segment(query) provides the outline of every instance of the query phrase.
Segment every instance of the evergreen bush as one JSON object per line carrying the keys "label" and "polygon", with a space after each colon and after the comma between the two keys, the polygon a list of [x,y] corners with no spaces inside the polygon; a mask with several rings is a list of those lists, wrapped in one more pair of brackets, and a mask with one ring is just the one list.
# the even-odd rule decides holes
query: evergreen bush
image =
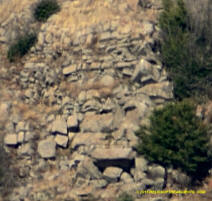
{"label": "evergreen bush", "polygon": [[34,16],[37,21],[45,22],[51,15],[59,11],[60,10],[60,6],[58,4],[56,0],[41,0],[37,5],[34,11]]}
{"label": "evergreen bush", "polygon": [[209,138],[207,134],[207,129],[202,123],[195,115],[195,105],[187,100],[183,100],[185,101],[174,103],[170,103],[165,106],[161,109],[155,110],[150,118],[151,123],[149,128],[141,127],[136,133],[140,140],[137,147],[138,154],[142,154],[150,161],[162,165],[165,167],[170,167],[178,168],[189,175],[195,180],[202,179],[207,175],[209,168],[211,168],[212,158],[208,151],[209,150]]}
{"label": "evergreen bush", "polygon": [[19,37],[17,41],[9,47],[8,53],[7,54],[7,58],[8,58],[10,62],[12,62],[16,59],[15,58],[24,56],[29,50],[36,42],[37,41],[37,37],[36,34],[26,34],[26,35]]}

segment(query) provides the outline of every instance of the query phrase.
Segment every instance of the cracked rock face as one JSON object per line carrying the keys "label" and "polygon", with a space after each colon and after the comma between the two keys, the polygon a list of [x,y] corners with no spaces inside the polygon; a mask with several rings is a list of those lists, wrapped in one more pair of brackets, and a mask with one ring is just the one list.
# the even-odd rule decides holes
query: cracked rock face
{"label": "cracked rock face", "polygon": [[[38,42],[22,60],[20,65],[14,64],[15,73],[7,76],[15,77],[16,83],[4,85],[11,93],[7,100],[0,103],[0,123],[6,121],[4,132],[4,143],[8,152],[15,153],[20,160],[21,165],[30,167],[24,179],[25,192],[22,188],[17,188],[17,192],[11,193],[11,200],[21,200],[23,197],[30,201],[49,200],[95,200],[114,201],[120,193],[126,191],[135,195],[137,189],[163,188],[165,175],[164,168],[150,163],[136,153],[135,149],[138,139],[134,132],[140,124],[148,123],[148,118],[154,108],[172,99],[172,84],[168,82],[166,73],[159,59],[156,44],[157,39],[156,16],[150,15],[159,11],[154,1],[149,1],[153,10],[139,8],[137,0],[101,1],[77,1],[59,1],[62,7],[60,12],[50,17],[47,21],[41,25],[36,24],[38,33]],[[10,20],[4,25],[0,25],[0,48],[2,37],[13,28],[7,30]],[[6,40],[3,45],[8,45]],[[31,180],[35,181],[32,186]],[[14,84],[16,88],[11,89]]]}

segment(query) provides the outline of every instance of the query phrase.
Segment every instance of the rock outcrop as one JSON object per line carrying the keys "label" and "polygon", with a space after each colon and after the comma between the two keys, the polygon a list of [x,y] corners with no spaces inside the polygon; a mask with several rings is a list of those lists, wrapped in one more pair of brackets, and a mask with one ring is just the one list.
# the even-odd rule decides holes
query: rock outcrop
{"label": "rock outcrop", "polygon": [[[22,60],[22,65],[14,75],[15,82],[19,87],[8,105],[4,103],[0,105],[0,113],[6,116],[4,144],[8,151],[17,151],[23,165],[31,167],[28,176],[25,180],[25,189],[17,188],[11,196],[10,201],[25,199],[30,201],[49,200],[87,200],[91,195],[100,200],[113,200],[122,192],[128,191],[138,197],[135,190],[150,189],[162,189],[165,182],[165,171],[163,167],[151,164],[142,157],[138,156],[134,148],[138,140],[134,133],[138,128],[140,124],[147,122],[152,110],[168,101],[172,100],[172,84],[168,81],[166,73],[158,57],[159,52],[157,47],[158,27],[156,21],[151,20],[156,18],[161,8],[151,0],[144,10],[138,6],[137,1],[77,1],[59,1],[62,10],[51,17],[38,30],[38,42]],[[21,14],[15,13],[0,26],[0,45],[7,46],[11,37],[6,37],[6,31],[13,32],[13,19],[16,15],[22,19]],[[38,27],[34,19],[27,17],[24,25],[18,22],[16,26]],[[155,14],[151,14],[150,7]]]}

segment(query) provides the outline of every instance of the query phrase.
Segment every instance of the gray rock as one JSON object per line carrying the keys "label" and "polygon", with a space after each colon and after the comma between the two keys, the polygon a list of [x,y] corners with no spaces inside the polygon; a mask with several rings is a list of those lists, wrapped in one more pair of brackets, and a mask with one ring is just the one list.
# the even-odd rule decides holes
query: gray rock
{"label": "gray rock", "polygon": [[151,179],[146,178],[142,180],[142,184],[148,189],[148,188],[152,188],[154,186],[155,182],[155,181]]}
{"label": "gray rock", "polygon": [[18,143],[18,139],[16,134],[7,134],[4,139],[4,143],[7,145],[17,145]]}
{"label": "gray rock", "polygon": [[52,130],[51,128],[52,133],[58,133],[62,134],[67,135],[67,124],[65,120],[66,119],[64,119],[61,117],[57,117],[52,123]]}
{"label": "gray rock", "polygon": [[63,74],[66,75],[66,76],[71,74],[77,71],[77,65],[75,64],[72,65],[67,67],[66,66],[63,70]]}
{"label": "gray rock", "polygon": [[97,143],[99,145],[103,145],[107,142],[104,141],[105,137],[105,134],[101,133],[77,133],[74,137],[72,142],[71,145],[72,148],[75,149],[80,146],[82,145],[89,146],[93,145],[94,147]]}
{"label": "gray rock", "polygon": [[0,106],[0,121],[1,119],[6,120],[7,119],[10,111],[11,105],[8,103],[1,103]]}
{"label": "gray rock", "polygon": [[56,145],[55,141],[51,138],[50,138],[43,140],[38,143],[38,152],[42,158],[54,158],[56,154]]}
{"label": "gray rock", "polygon": [[62,147],[66,148],[68,144],[68,140],[69,140],[68,136],[64,136],[64,135],[57,134],[55,138],[55,140],[56,144]]}
{"label": "gray rock", "polygon": [[90,157],[85,157],[84,159],[79,165],[77,169],[77,173],[76,174],[81,177],[84,178],[88,176],[91,178],[89,179],[100,179],[102,178],[102,174],[101,173],[98,169],[93,163],[92,159],[88,158]]}
{"label": "gray rock", "polygon": [[107,42],[114,39],[113,34],[112,36],[110,32],[103,32],[100,36],[100,42]]}
{"label": "gray rock", "polygon": [[105,76],[101,78],[100,83],[105,86],[107,87],[108,86],[112,86],[115,82],[114,78],[113,77],[109,75],[105,75]]}
{"label": "gray rock", "polygon": [[78,128],[78,122],[79,124],[78,119],[78,118],[76,114],[75,115],[69,116],[67,120],[67,125],[69,129],[74,129]]}
{"label": "gray rock", "polygon": [[136,157],[135,160],[135,166],[136,170],[143,172],[147,171],[147,163],[148,163],[146,159],[143,157]]}
{"label": "gray rock", "polygon": [[144,35],[151,35],[154,31],[154,27],[152,23],[148,21],[143,21],[142,28],[141,30],[143,31],[141,33]]}
{"label": "gray rock", "polygon": [[25,134],[22,130],[20,133],[19,131],[17,138],[18,136],[18,143],[23,143],[24,142]]}
{"label": "gray rock", "polygon": [[148,168],[148,172],[150,176],[154,179],[159,178],[164,178],[165,174],[165,170],[162,166],[156,165],[152,166],[149,166]]}
{"label": "gray rock", "polygon": [[[101,104],[99,103],[100,102],[94,99],[89,99],[91,100],[86,101],[83,106],[81,110],[81,112],[85,113],[86,112],[97,111],[101,109]],[[86,97],[87,99],[87,96]]]}
{"label": "gray rock", "polygon": [[95,188],[95,189],[98,188],[105,188],[107,186],[108,182],[106,180],[102,179],[97,179],[99,180],[91,180],[89,181],[89,185],[96,187]]}
{"label": "gray rock", "polygon": [[113,130],[113,121],[114,117],[112,113],[109,113],[100,115],[92,114],[88,114],[86,113],[82,122],[80,125],[80,130],[82,130],[84,132],[109,132]]}
{"label": "gray rock", "polygon": [[91,157],[92,157],[98,160],[108,159],[112,159],[116,160],[121,159],[133,159],[135,156],[135,152],[130,148],[115,147],[107,148],[102,148],[96,147],[91,153]]}
{"label": "gray rock", "polygon": [[135,182],[140,182],[144,180],[145,178],[146,180],[146,174],[143,172],[136,169],[135,168],[133,172],[132,170],[132,174],[134,178]]}
{"label": "gray rock", "polygon": [[132,78],[131,78],[133,82],[142,82],[144,83],[148,81],[152,81],[157,82],[159,80],[160,76],[160,74],[157,68],[147,61],[143,59],[142,58],[136,66],[135,70],[134,70]]}
{"label": "gray rock", "polygon": [[130,194],[134,194],[135,196],[136,192],[136,191],[140,190],[144,190],[145,189],[145,185],[141,182],[136,182],[132,183],[128,183],[121,185],[120,190],[122,192],[128,192]]}
{"label": "gray rock", "polygon": [[25,132],[24,138],[24,142],[28,142],[32,140],[35,136],[36,135],[32,132],[26,131],[28,132]]}
{"label": "gray rock", "polygon": [[111,181],[109,180],[116,181],[120,178],[121,174],[123,171],[121,168],[115,167],[108,167],[104,170],[103,174],[105,177],[105,179]]}
{"label": "gray rock", "polygon": [[22,121],[18,123],[16,127],[16,131],[17,133],[21,131],[27,131],[29,128],[29,124],[28,124],[25,122]]}
{"label": "gray rock", "polygon": [[180,172],[182,171],[170,169],[168,171],[171,178],[170,178],[172,181],[174,185],[179,185],[181,187],[185,187],[190,184],[191,180],[191,178],[184,173]]}
{"label": "gray rock", "polygon": [[123,172],[121,175],[120,180],[124,182],[125,183],[133,183],[133,178],[130,176],[131,175],[126,172]]}
{"label": "gray rock", "polygon": [[158,98],[156,97],[167,99],[172,99],[173,97],[173,87],[171,83],[167,81],[165,82],[157,83],[153,84],[149,84],[143,87],[138,90],[137,89],[137,93],[142,93],[148,95],[148,96]]}
{"label": "gray rock", "polygon": [[20,146],[19,146],[18,150],[18,154],[20,155],[27,156],[31,156],[34,152],[32,148],[32,145],[29,143],[25,144],[24,144]]}

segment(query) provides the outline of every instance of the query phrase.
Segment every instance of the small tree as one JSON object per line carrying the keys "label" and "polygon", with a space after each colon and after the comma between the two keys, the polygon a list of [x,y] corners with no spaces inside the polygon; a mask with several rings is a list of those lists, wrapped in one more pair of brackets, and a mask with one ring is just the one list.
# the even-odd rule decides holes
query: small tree
{"label": "small tree", "polygon": [[138,154],[144,154],[147,159],[152,162],[158,163],[163,166],[168,167],[172,165],[175,168],[179,168],[193,178],[194,180],[204,178],[207,174],[212,162],[212,157],[208,154],[209,147],[208,143],[209,139],[207,135],[207,129],[202,123],[195,115],[195,105],[186,100],[182,102],[167,104],[163,109],[155,110],[152,115],[150,119],[151,124],[149,128],[140,128],[135,134],[140,137],[140,141],[137,147]]}

